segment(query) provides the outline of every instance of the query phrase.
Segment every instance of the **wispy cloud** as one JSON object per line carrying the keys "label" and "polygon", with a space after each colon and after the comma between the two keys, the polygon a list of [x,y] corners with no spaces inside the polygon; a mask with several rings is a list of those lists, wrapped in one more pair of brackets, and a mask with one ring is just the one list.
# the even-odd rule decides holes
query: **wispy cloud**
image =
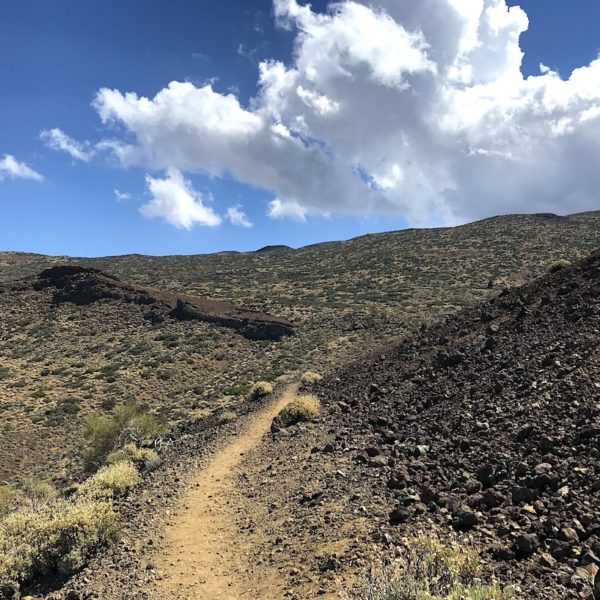
{"label": "wispy cloud", "polygon": [[74,139],[58,128],[54,128],[49,130],[44,130],[40,133],[40,137],[45,144],[50,148],[67,153],[74,159],[85,162],[89,162],[95,155],[95,149],[91,147],[89,143],[85,142],[80,142]]}
{"label": "wispy cloud", "polygon": [[39,173],[26,164],[17,160],[13,155],[5,154],[0,160],[0,181],[7,179],[22,179],[38,181],[43,181],[44,177]]}
{"label": "wispy cloud", "polygon": [[131,194],[127,192],[123,192],[115,188],[114,193],[116,198],[118,202],[124,202],[132,199],[132,195]]}
{"label": "wispy cloud", "polygon": [[226,214],[227,218],[231,224],[242,227],[246,228],[250,228],[254,225],[250,221],[240,205],[236,205],[228,208]]}

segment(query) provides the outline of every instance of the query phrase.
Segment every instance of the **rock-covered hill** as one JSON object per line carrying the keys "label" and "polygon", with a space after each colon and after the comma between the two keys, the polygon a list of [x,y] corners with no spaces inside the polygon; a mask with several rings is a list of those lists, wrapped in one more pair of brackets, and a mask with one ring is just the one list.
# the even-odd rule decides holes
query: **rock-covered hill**
{"label": "rock-covered hill", "polygon": [[467,535],[483,552],[490,568],[506,583],[515,583],[527,599],[592,598],[593,581],[600,564],[600,251],[589,258],[519,288],[504,291],[487,303],[465,310],[362,363],[353,365],[322,381],[315,390],[331,410],[326,426],[337,434],[331,453],[349,452],[360,480],[375,482],[369,494],[384,496],[389,511],[380,532],[388,544],[413,530],[424,528]]}

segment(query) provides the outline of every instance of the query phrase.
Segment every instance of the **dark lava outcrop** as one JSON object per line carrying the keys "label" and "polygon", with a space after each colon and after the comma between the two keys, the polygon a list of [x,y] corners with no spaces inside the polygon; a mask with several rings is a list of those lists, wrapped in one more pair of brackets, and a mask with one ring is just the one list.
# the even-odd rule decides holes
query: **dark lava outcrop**
{"label": "dark lava outcrop", "polygon": [[78,305],[86,305],[104,300],[132,303],[148,307],[146,317],[153,322],[160,322],[167,318],[172,318],[182,321],[195,320],[207,322],[233,329],[252,340],[279,340],[294,333],[293,325],[287,320],[264,313],[241,309],[230,303],[185,295],[172,294],[131,285],[115,277],[96,269],[77,266],[58,266],[47,269],[40,273],[33,283],[34,290],[51,290],[54,304],[69,302]]}
{"label": "dark lava outcrop", "polygon": [[255,251],[255,253],[267,253],[274,252],[272,253],[281,252],[290,252],[294,249],[286,245],[269,245],[260,248]]}
{"label": "dark lava outcrop", "polygon": [[374,467],[379,470],[380,488],[372,491],[389,499],[389,530],[400,535],[418,527],[425,517],[447,531],[469,532],[498,576],[507,583],[515,583],[527,599],[594,598],[594,579],[599,586],[600,548],[600,252],[518,289],[505,290],[488,303],[461,312],[362,363],[353,365],[314,386],[325,405],[331,406],[330,431],[336,431],[336,451],[351,452],[358,472],[371,479]]}

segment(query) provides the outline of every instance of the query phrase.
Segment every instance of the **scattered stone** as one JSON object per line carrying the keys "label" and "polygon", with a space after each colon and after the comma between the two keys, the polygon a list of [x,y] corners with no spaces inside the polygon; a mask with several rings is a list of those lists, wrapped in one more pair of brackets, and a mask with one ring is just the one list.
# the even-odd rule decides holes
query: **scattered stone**
{"label": "scattered stone", "polygon": [[389,522],[393,525],[397,525],[403,523],[409,519],[411,513],[407,508],[400,506],[390,512],[389,517]]}
{"label": "scattered stone", "polygon": [[473,511],[463,508],[454,514],[454,516],[452,524],[455,529],[462,530],[467,530],[471,529],[477,525],[480,521],[479,515]]}
{"label": "scattered stone", "polygon": [[538,537],[534,534],[520,534],[515,537],[514,544],[517,552],[523,555],[531,555],[539,548],[540,544]]}

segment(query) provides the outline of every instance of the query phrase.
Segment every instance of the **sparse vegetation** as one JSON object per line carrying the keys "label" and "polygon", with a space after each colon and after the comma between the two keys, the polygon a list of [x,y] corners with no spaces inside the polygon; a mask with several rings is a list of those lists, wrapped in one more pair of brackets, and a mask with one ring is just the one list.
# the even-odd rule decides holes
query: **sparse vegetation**
{"label": "sparse vegetation", "polygon": [[392,566],[370,574],[358,589],[347,597],[351,600],[506,600],[513,597],[513,590],[493,584],[483,585],[477,581],[481,568],[479,557],[474,550],[450,541],[443,543],[436,538],[422,536],[406,540],[398,561]]}
{"label": "sparse vegetation", "polygon": [[273,386],[271,383],[264,381],[259,381],[254,384],[248,396],[248,400],[252,401],[256,401],[265,397],[273,392]]}
{"label": "sparse vegetation", "polygon": [[[257,400],[273,392],[272,381],[285,372],[301,373],[309,368],[330,372],[333,365],[349,361],[406,333],[425,320],[434,319],[494,294],[484,283],[493,279],[496,289],[513,286],[544,272],[561,255],[573,260],[596,243],[600,215],[544,222],[534,217],[495,219],[463,228],[375,235],[338,244],[327,244],[273,256],[247,254],[200,257],[127,257],[78,262],[99,266],[132,281],[175,291],[224,298],[291,319],[298,325],[296,337],[279,342],[251,341],[207,323],[144,320],[144,309],[111,299],[85,306],[51,305],[26,285],[0,293],[0,313],[9,316],[0,320],[0,354],[7,367],[0,367],[3,454],[11,463],[4,472],[18,472],[19,458],[32,456],[26,467],[42,468],[44,461],[63,473],[79,453],[60,452],[79,440],[81,424],[87,419],[88,445],[85,452],[87,469],[99,471],[67,501],[46,484],[22,482],[21,488],[0,489],[0,579],[9,585],[48,570],[65,572],[84,561],[89,549],[110,539],[83,516],[73,530],[78,543],[57,551],[55,563],[41,564],[35,556],[41,545],[20,554],[11,550],[19,541],[6,542],[5,522],[15,514],[28,514],[30,520],[48,520],[84,507],[110,507],[110,499],[131,490],[139,480],[139,471],[157,462],[158,456],[144,445],[163,432],[162,424],[150,413],[133,404],[116,407],[115,398],[120,404],[137,398],[172,421],[215,414],[208,422],[231,422],[243,399]],[[498,600],[510,597],[510,590],[480,584],[476,558],[467,551],[426,539],[410,542],[396,569],[386,571],[368,584],[359,598],[385,600]],[[318,399],[304,395],[285,407],[279,416],[286,426],[319,417]],[[365,448],[337,438],[330,427],[327,442],[314,447],[324,453],[328,468],[338,457],[338,451]],[[8,258],[8,273],[23,275],[22,265],[42,263],[45,257]],[[314,503],[309,494],[305,509],[329,517],[326,495]],[[321,377],[315,371],[305,371],[300,383],[309,386]],[[359,411],[355,401],[337,409],[345,416]],[[7,572],[4,548],[19,557]],[[369,385],[359,388],[359,403]],[[302,428],[289,432],[289,442]],[[88,416],[99,409],[109,414]],[[62,555],[76,552],[63,562]]]}
{"label": "sparse vegetation", "polygon": [[[60,263],[98,268],[133,284],[221,300],[286,318],[297,325],[296,335],[281,342],[250,342],[238,334],[209,323],[145,320],[137,307],[117,300],[80,306],[69,303],[51,306],[51,299],[20,280],[18,290],[9,291],[17,279],[34,276],[57,263],[55,258],[29,254],[0,254],[0,356],[0,385],[3,443],[0,452],[0,479],[12,480],[20,474],[25,461],[30,472],[57,475],[63,471],[80,475],[80,453],[67,451],[80,443],[85,423],[91,413],[98,412],[109,418],[124,399],[141,399],[171,424],[197,415],[198,401],[207,403],[201,407],[212,412],[215,400],[232,395],[228,408],[238,413],[236,404],[247,401],[252,382],[261,379],[272,382],[284,373],[312,370],[323,373],[409,332],[425,320],[435,319],[547,271],[550,264],[559,259],[575,260],[597,247],[600,212],[555,219],[531,216],[501,217],[457,228],[395,232],[366,236],[341,243],[325,243],[293,251],[168,257],[130,256],[95,259],[60,259]],[[484,285],[493,278],[494,290]]]}

